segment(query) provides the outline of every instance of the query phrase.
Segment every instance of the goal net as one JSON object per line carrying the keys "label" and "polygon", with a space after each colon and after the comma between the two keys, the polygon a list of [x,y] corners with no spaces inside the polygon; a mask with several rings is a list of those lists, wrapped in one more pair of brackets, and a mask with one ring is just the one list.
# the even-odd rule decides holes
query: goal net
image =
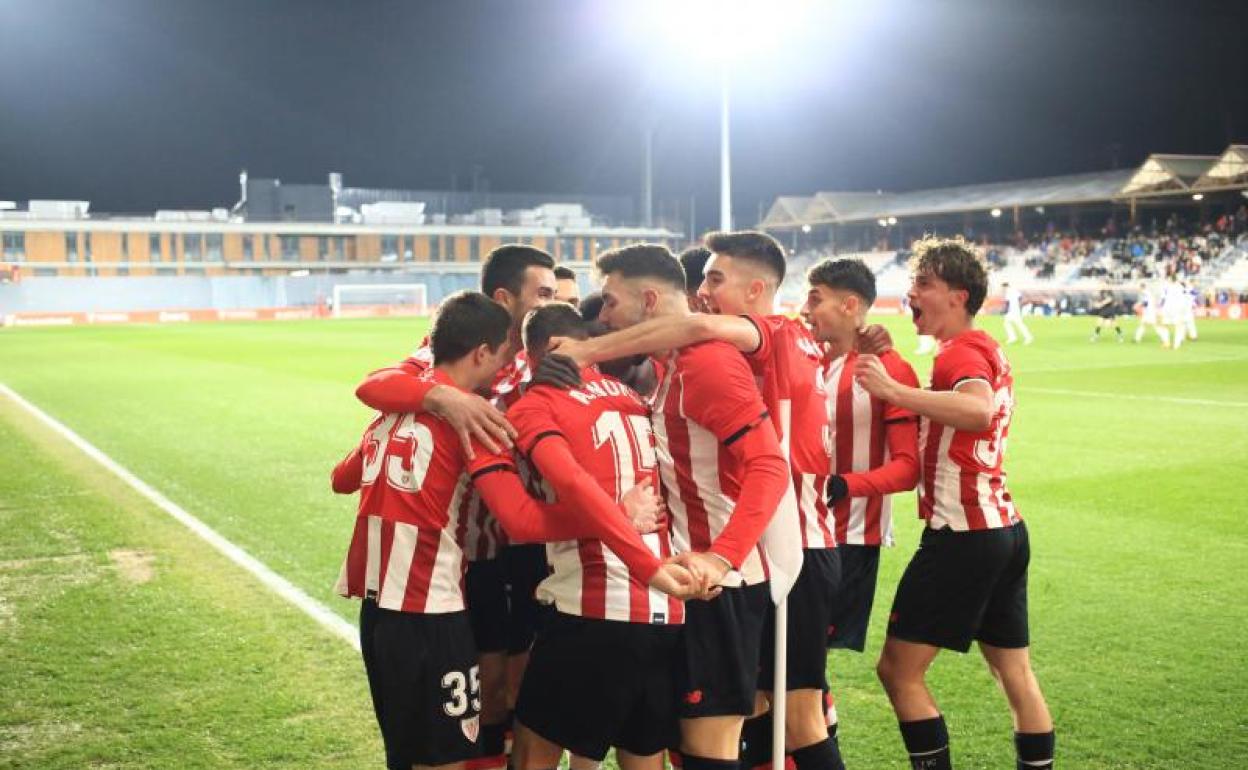
{"label": "goal net", "polygon": [[332,314],[334,318],[349,317],[364,317],[384,315],[427,315],[429,311],[427,285],[422,283],[408,284],[339,284],[334,286],[332,297]]}

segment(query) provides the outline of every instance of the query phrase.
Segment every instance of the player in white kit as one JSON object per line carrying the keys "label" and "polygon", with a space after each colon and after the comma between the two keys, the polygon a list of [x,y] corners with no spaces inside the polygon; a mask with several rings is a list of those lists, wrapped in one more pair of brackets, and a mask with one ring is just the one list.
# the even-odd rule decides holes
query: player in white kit
{"label": "player in white kit", "polygon": [[1176,350],[1181,346],[1185,332],[1185,315],[1190,302],[1189,296],[1175,276],[1171,277],[1167,282],[1164,290],[1161,305],[1162,323],[1173,332],[1173,346]]}
{"label": "player in white kit", "polygon": [[1140,283],[1140,289],[1135,308],[1141,315],[1134,336],[1134,342],[1138,344],[1142,341],[1148,328],[1153,328],[1162,341],[1163,347],[1168,347],[1170,343],[1169,331],[1158,322],[1158,302],[1146,283]]}
{"label": "player in white kit", "polygon": [[1025,344],[1030,344],[1034,341],[1034,337],[1023,321],[1021,305],[1022,295],[1018,289],[1005,282],[1002,286],[1006,303],[1006,309],[1004,319],[1005,330],[1007,335],[1007,344],[1011,344],[1017,341],[1021,334]]}

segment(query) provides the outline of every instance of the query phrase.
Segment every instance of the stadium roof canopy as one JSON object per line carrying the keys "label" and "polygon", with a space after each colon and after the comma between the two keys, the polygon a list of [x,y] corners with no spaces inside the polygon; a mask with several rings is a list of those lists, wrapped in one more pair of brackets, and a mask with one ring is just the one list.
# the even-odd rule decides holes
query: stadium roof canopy
{"label": "stadium roof canopy", "polygon": [[1241,187],[1248,183],[1248,145],[1232,145],[1215,161],[1193,185],[1193,189],[1216,189]]}
{"label": "stadium roof canopy", "polygon": [[926,217],[1049,206],[1126,203],[1129,199],[1181,194],[1198,189],[1229,189],[1248,188],[1248,145],[1232,145],[1222,156],[1152,155],[1137,169],[1106,171],[1003,182],[949,187],[900,193],[820,192],[810,196],[779,196],[759,225],[766,229],[790,229],[808,225],[852,224],[881,220]]}
{"label": "stadium roof canopy", "polygon": [[1116,197],[1126,198],[1147,195],[1161,195],[1190,190],[1195,182],[1214,165],[1218,158],[1214,156],[1174,155],[1154,154],[1149,157],[1132,176]]}

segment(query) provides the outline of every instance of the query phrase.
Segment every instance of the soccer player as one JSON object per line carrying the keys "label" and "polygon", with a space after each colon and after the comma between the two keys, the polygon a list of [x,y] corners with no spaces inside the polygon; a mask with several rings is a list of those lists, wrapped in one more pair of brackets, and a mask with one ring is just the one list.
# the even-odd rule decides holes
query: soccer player
{"label": "soccer player", "polygon": [[1158,302],[1145,282],[1140,282],[1140,292],[1135,307],[1140,314],[1140,319],[1134,335],[1134,342],[1138,344],[1143,341],[1147,328],[1151,327],[1162,341],[1163,347],[1169,347],[1170,341],[1169,331],[1159,323],[1158,310]]}
{"label": "soccer player", "polygon": [[1163,293],[1161,304],[1162,321],[1165,327],[1171,330],[1173,341],[1173,348],[1177,350],[1181,345],[1186,332],[1185,318],[1189,305],[1189,297],[1176,276],[1172,276],[1167,280]]}
{"label": "soccer player", "polygon": [[[564,748],[598,763],[613,745],[623,770],[663,770],[662,752],[678,739],[677,707],[673,682],[679,629],[685,612],[682,603],[646,586],[599,540],[581,539],[548,544],[545,548],[554,572],[539,585],[538,597],[557,611],[537,638],[516,705],[517,737],[513,756],[518,770],[543,770],[557,766]],[[518,431],[518,447],[528,455],[543,448],[549,458],[556,450],[565,456],[564,464],[581,464],[610,497],[617,498],[641,479],[656,477],[656,459],[648,406],[638,394],[618,380],[591,367],[583,369],[581,386],[567,390],[535,383],[506,414]],[[553,335],[585,338],[588,325],[572,307],[554,304],[532,311],[525,323],[523,336],[530,361],[538,365]],[[563,498],[562,464],[537,463],[536,471],[557,497]],[[644,537],[657,558],[673,555],[667,526]]]}
{"label": "soccer player", "polygon": [[[857,334],[876,295],[874,274],[859,260],[842,259],[822,261],[808,271],[808,296],[800,312],[816,339],[827,347],[825,382],[833,448],[833,468],[827,484],[827,503],[832,513],[841,566],[841,581],[828,633],[828,646],[863,652],[875,593],[881,547],[894,545],[890,494],[913,489],[918,481],[917,419],[914,414],[874,397],[854,381],[854,369],[858,359]],[[893,350],[877,356],[892,378],[911,387],[920,386],[914,370]]]}
{"label": "soccer player", "polygon": [[[734,770],[738,765],[741,724],[754,711],[762,628],[770,598],[765,561],[758,542],[788,488],[787,467],[772,424],[745,359],[728,343],[712,341],[662,352],[662,377],[652,401],[652,421],[660,472],[672,521],[673,541],[685,564],[724,588],[713,600],[687,604],[679,663],[682,694],[680,751],[686,770]],[[598,259],[604,303],[599,319],[613,329],[625,329],[651,318],[689,316],[684,269],[665,246],[642,244],[609,251]]]}
{"label": "soccer player", "polygon": [[[468,462],[453,428],[430,414],[380,414],[366,430],[359,446],[335,468],[332,481],[336,492],[360,488],[360,502],[351,542],[336,589],[344,597],[361,599],[361,651],[391,770],[421,766],[457,768],[477,754],[480,710],[479,672],[463,587],[463,515],[468,483],[473,484],[519,538],[600,536],[643,580],[679,594],[685,590],[672,565],[662,566],[605,494],[591,481],[570,482],[567,505],[594,512],[590,516],[554,515],[527,496],[507,457],[480,451]],[[469,391],[488,386],[510,355],[507,342],[510,320],[505,310],[480,293],[463,292],[443,301],[430,336],[434,367],[423,376],[439,384]]]}
{"label": "soccer player", "polygon": [[1194,341],[1198,338],[1196,323],[1196,315],[1195,311],[1200,299],[1199,290],[1193,285],[1183,284],[1185,291],[1187,301],[1183,306],[1183,319],[1186,335],[1186,337]]}
{"label": "soccer player", "polygon": [[554,301],[568,304],[574,307],[578,306],[581,300],[577,276],[574,270],[564,265],[559,265],[554,268],[556,285]]}
{"label": "soccer player", "polygon": [[[486,507],[473,499],[465,536],[465,547],[470,563],[466,579],[469,609],[480,655],[483,699],[482,735],[485,757],[474,770],[497,770],[504,766],[510,715],[537,620],[536,585],[548,574],[542,547],[524,544],[509,549],[505,535]],[[499,408],[478,397],[440,386],[419,376],[431,364],[431,350],[425,345],[399,365],[374,372],[357,388],[356,395],[365,405],[383,412],[431,412],[456,426],[466,451],[473,452],[469,436],[478,437],[491,451],[509,445],[514,432]],[[482,291],[506,310],[512,320],[509,337],[515,359],[500,369],[489,389],[497,405],[502,408],[518,399],[522,387],[532,376],[521,345],[520,326],[527,312],[554,300],[556,290],[555,263],[549,254],[532,246],[513,244],[499,247],[488,253],[480,274]]]}
{"label": "soccer player", "polygon": [[945,721],[925,681],[926,671],[942,648],[965,652],[975,640],[992,673],[1006,694],[1013,719],[1019,770],[1052,768],[1054,743],[1053,722],[1030,663],[1027,609],[1027,574],[1030,555],[1027,530],[1004,483],[1003,456],[1014,404],[1010,366],[999,344],[972,324],[987,292],[987,270],[966,242],[961,239],[926,239],[916,244],[909,297],[916,330],[934,335],[942,344],[934,362],[930,391],[898,383],[875,356],[859,355],[854,376],[873,396],[920,415],[921,460],[919,510],[926,523],[920,545],[897,587],[878,673],[900,722],[900,730],[914,769],[935,770],[952,766]]}
{"label": "soccer player", "polygon": [[1094,343],[1099,341],[1102,329],[1111,326],[1113,327],[1120,343],[1125,340],[1118,318],[1120,314],[1120,305],[1116,297],[1110,289],[1103,289],[1091,307],[1092,313],[1098,316],[1098,321],[1090,340]]}
{"label": "soccer player", "polygon": [[[762,383],[762,396],[787,451],[792,493],[788,504],[796,508],[796,531],[792,533],[803,547],[803,564],[789,598],[794,611],[789,614],[786,733],[788,746],[800,768],[842,767],[838,747],[825,722],[822,690],[826,688],[826,637],[832,609],[832,589],[840,574],[830,516],[822,499],[830,464],[825,397],[818,374],[822,354],[806,329],[796,321],[774,313],[775,294],[785,274],[783,249],[773,238],[757,231],[708,234],[706,241],[710,256],[704,267],[704,279],[698,291],[700,303],[715,315],[685,314],[660,317],[584,344],[582,354],[594,361],[651,350],[679,348],[712,339],[724,341],[745,352],[754,376]],[[760,688],[772,691],[774,629],[765,626],[762,639],[763,663]],[[770,745],[751,724],[747,745],[749,763],[770,756]],[[775,620],[771,611],[768,626]]]}
{"label": "soccer player", "polygon": [[1022,294],[1018,289],[1005,282],[1002,287],[1006,304],[1006,310],[1004,316],[1004,324],[1007,337],[1007,344],[1012,344],[1017,341],[1020,334],[1024,340],[1024,344],[1032,344],[1034,337],[1024,323],[1022,313]]}

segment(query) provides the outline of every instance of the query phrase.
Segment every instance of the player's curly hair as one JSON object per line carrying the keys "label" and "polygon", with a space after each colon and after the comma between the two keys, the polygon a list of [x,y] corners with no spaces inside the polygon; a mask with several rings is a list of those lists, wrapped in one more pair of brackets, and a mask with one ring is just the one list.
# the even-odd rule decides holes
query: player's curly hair
{"label": "player's curly hair", "polygon": [[960,236],[949,238],[939,238],[929,235],[915,242],[909,268],[915,274],[927,272],[948,284],[951,288],[965,290],[968,294],[965,307],[968,314],[974,316],[982,306],[987,294],[988,285],[987,268],[970,243]]}

